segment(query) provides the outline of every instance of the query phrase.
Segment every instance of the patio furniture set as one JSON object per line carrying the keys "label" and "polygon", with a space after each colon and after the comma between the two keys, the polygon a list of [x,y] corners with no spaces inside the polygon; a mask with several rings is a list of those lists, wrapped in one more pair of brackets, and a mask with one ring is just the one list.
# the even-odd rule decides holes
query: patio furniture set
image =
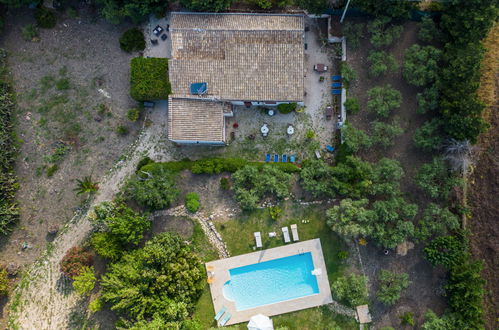
{"label": "patio furniture set", "polygon": [[[152,38],[151,39],[151,44],[154,45],[158,45],[158,39],[156,39],[159,38],[163,41],[165,41],[168,37],[166,33],[162,33],[166,30],[158,24],[153,30],[153,33],[157,38]],[[166,29],[167,33],[169,30],[169,24],[167,24]]]}
{"label": "patio furniture set", "polygon": [[[299,237],[298,233],[297,226],[296,224],[291,224],[290,227],[293,240],[295,242],[299,241]],[[285,243],[289,243],[291,242],[291,238],[289,232],[289,230],[287,226],[286,226],[281,228],[281,229],[283,233],[283,238]],[[254,235],[256,244],[256,248],[261,248],[263,247],[261,235],[261,232],[254,232]],[[270,232],[269,234],[269,238],[275,237],[278,235],[274,232]]]}

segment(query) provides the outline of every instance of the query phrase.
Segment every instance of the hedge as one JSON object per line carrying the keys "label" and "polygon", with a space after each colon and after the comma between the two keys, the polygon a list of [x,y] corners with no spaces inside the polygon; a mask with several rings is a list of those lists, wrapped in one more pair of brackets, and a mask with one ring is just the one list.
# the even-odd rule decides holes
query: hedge
{"label": "hedge", "polygon": [[184,170],[189,170],[195,174],[218,174],[224,172],[228,172],[233,173],[247,165],[257,166],[259,168],[266,164],[276,166],[281,170],[287,173],[295,173],[300,172],[301,169],[297,166],[291,163],[273,163],[253,162],[238,158],[206,158],[208,159],[194,160],[194,161],[187,159],[179,161],[163,162],[159,163],[151,162],[146,164],[140,168],[140,171],[149,172],[154,172],[162,168],[169,171],[176,172]]}
{"label": "hedge", "polygon": [[130,82],[131,86],[131,97],[138,101],[159,100],[166,100],[171,92],[171,85],[168,78],[168,60],[165,58],[149,58],[137,57],[132,59],[131,64],[131,78]]}
{"label": "hedge", "polygon": [[14,94],[7,77],[6,58],[7,54],[4,50],[0,49],[0,144],[2,147],[0,155],[0,234],[5,234],[9,232],[12,224],[19,218],[19,211],[15,199],[15,195],[19,185],[13,169],[17,150],[15,143],[15,136],[13,124],[13,113],[15,110],[15,105]]}

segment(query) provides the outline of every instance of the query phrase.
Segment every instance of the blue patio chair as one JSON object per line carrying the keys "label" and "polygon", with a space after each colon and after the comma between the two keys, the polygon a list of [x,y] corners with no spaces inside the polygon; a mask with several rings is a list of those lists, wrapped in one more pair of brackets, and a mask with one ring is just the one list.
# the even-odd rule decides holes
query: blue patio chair
{"label": "blue patio chair", "polygon": [[332,92],[333,95],[341,95],[342,91],[337,89],[333,89]]}
{"label": "blue patio chair", "polygon": [[333,146],[327,145],[326,146],[326,150],[331,153],[334,152],[335,148]]}
{"label": "blue patio chair", "polygon": [[287,155],[285,154],[283,154],[281,158],[281,162],[286,163],[287,161]]}
{"label": "blue patio chair", "polygon": [[266,154],[265,162],[268,162],[266,163],[270,162],[271,158],[271,155],[270,154]]}
{"label": "blue patio chair", "polygon": [[226,311],[226,307],[224,306],[222,306],[222,307],[219,311],[215,316],[214,318],[217,322],[225,312]]}
{"label": "blue patio chair", "polygon": [[339,82],[335,82],[330,85],[334,88],[341,88],[341,85],[343,85]]}
{"label": "blue patio chair", "polygon": [[231,318],[231,314],[228,312],[227,312],[223,319],[220,321],[220,325],[222,326],[226,326],[225,325],[229,320]]}
{"label": "blue patio chair", "polygon": [[295,162],[295,155],[290,155],[290,162],[293,163]]}
{"label": "blue patio chair", "polygon": [[338,81],[342,79],[342,76],[340,75],[333,75],[332,78],[333,81]]}
{"label": "blue patio chair", "polygon": [[279,156],[280,155],[276,154],[274,156],[274,162],[279,162]]}

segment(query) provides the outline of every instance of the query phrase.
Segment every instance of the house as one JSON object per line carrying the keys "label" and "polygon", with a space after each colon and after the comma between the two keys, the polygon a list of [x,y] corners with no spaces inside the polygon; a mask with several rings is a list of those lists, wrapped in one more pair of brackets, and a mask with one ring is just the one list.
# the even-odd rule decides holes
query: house
{"label": "house", "polygon": [[283,103],[294,103],[303,104],[304,92],[304,17],[300,15],[189,13],[178,13],[172,13],[170,26],[172,45],[172,57],[169,62],[169,76],[172,87],[172,93],[169,104],[168,135],[169,139],[175,142],[185,144],[201,144],[224,145],[226,141],[225,126],[225,118],[232,115],[231,105],[244,105],[248,107],[257,105],[274,106]]}

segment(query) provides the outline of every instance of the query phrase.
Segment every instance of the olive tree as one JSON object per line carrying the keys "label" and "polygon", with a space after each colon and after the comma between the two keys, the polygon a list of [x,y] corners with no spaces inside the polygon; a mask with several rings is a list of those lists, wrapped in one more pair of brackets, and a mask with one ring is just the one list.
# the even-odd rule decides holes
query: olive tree
{"label": "olive tree", "polygon": [[400,181],[404,174],[404,172],[400,162],[394,159],[382,158],[373,168],[373,183],[371,187],[371,192],[373,195],[390,196],[394,196],[400,194]]}
{"label": "olive tree", "polygon": [[354,238],[360,236],[368,236],[372,233],[371,220],[373,215],[371,211],[366,208],[368,201],[367,199],[355,200],[348,198],[341,200],[340,204],[335,206],[327,211],[327,223],[331,228],[334,231],[344,236]]}
{"label": "olive tree", "polygon": [[460,226],[460,222],[458,217],[454,214],[447,208],[443,208],[438,205],[434,203],[430,203],[425,210],[417,228],[415,235],[419,240],[424,241],[435,235],[445,235],[450,231],[457,230]]}
{"label": "olive tree", "polygon": [[441,55],[441,51],[433,46],[420,46],[416,44],[406,50],[404,61],[403,74],[407,82],[416,86],[424,86],[434,82],[436,79],[439,66],[439,62]]}
{"label": "olive tree", "polygon": [[432,198],[437,199],[447,199],[452,188],[462,184],[462,180],[451,173],[442,158],[438,157],[434,157],[431,163],[428,163],[421,166],[416,176],[416,182],[419,187]]}
{"label": "olive tree", "polygon": [[340,301],[346,302],[349,306],[354,307],[368,303],[367,302],[368,295],[367,286],[367,277],[362,275],[350,274],[348,275],[342,276],[333,282],[331,287],[334,294]]}
{"label": "olive tree", "polygon": [[363,149],[369,148],[372,144],[370,137],[363,131],[354,127],[349,123],[347,123],[341,128],[344,142],[344,146],[348,151],[350,153],[355,153]]}
{"label": "olive tree", "polygon": [[377,294],[377,298],[382,302],[387,305],[392,305],[400,299],[402,291],[408,287],[410,283],[409,278],[407,273],[397,273],[386,270],[381,270],[378,278],[380,285]]}
{"label": "olive tree", "polygon": [[441,147],[443,142],[443,138],[440,131],[441,127],[441,122],[439,119],[435,118],[431,120],[424,123],[421,127],[417,128],[413,137],[414,143],[416,147],[424,151],[429,152],[437,150]]}
{"label": "olive tree", "polygon": [[381,146],[382,147],[387,148],[394,145],[394,140],[397,136],[401,135],[404,131],[398,124],[394,123],[395,124],[390,124],[378,121],[375,121],[371,124],[373,132],[372,138],[372,142]]}
{"label": "olive tree", "polygon": [[371,111],[375,112],[379,116],[384,118],[388,117],[391,111],[400,107],[402,100],[402,96],[400,92],[392,87],[390,84],[383,86],[373,87],[367,91],[368,99],[367,108]]}
{"label": "olive tree", "polygon": [[376,48],[380,48],[390,46],[393,42],[399,38],[404,28],[400,25],[392,25],[392,19],[388,17],[379,17],[368,23],[368,30],[371,34],[370,43]]}
{"label": "olive tree", "polygon": [[389,72],[394,72],[397,70],[398,66],[394,56],[383,51],[371,51],[368,57],[368,61],[370,62],[369,75],[374,78],[379,77]]}

